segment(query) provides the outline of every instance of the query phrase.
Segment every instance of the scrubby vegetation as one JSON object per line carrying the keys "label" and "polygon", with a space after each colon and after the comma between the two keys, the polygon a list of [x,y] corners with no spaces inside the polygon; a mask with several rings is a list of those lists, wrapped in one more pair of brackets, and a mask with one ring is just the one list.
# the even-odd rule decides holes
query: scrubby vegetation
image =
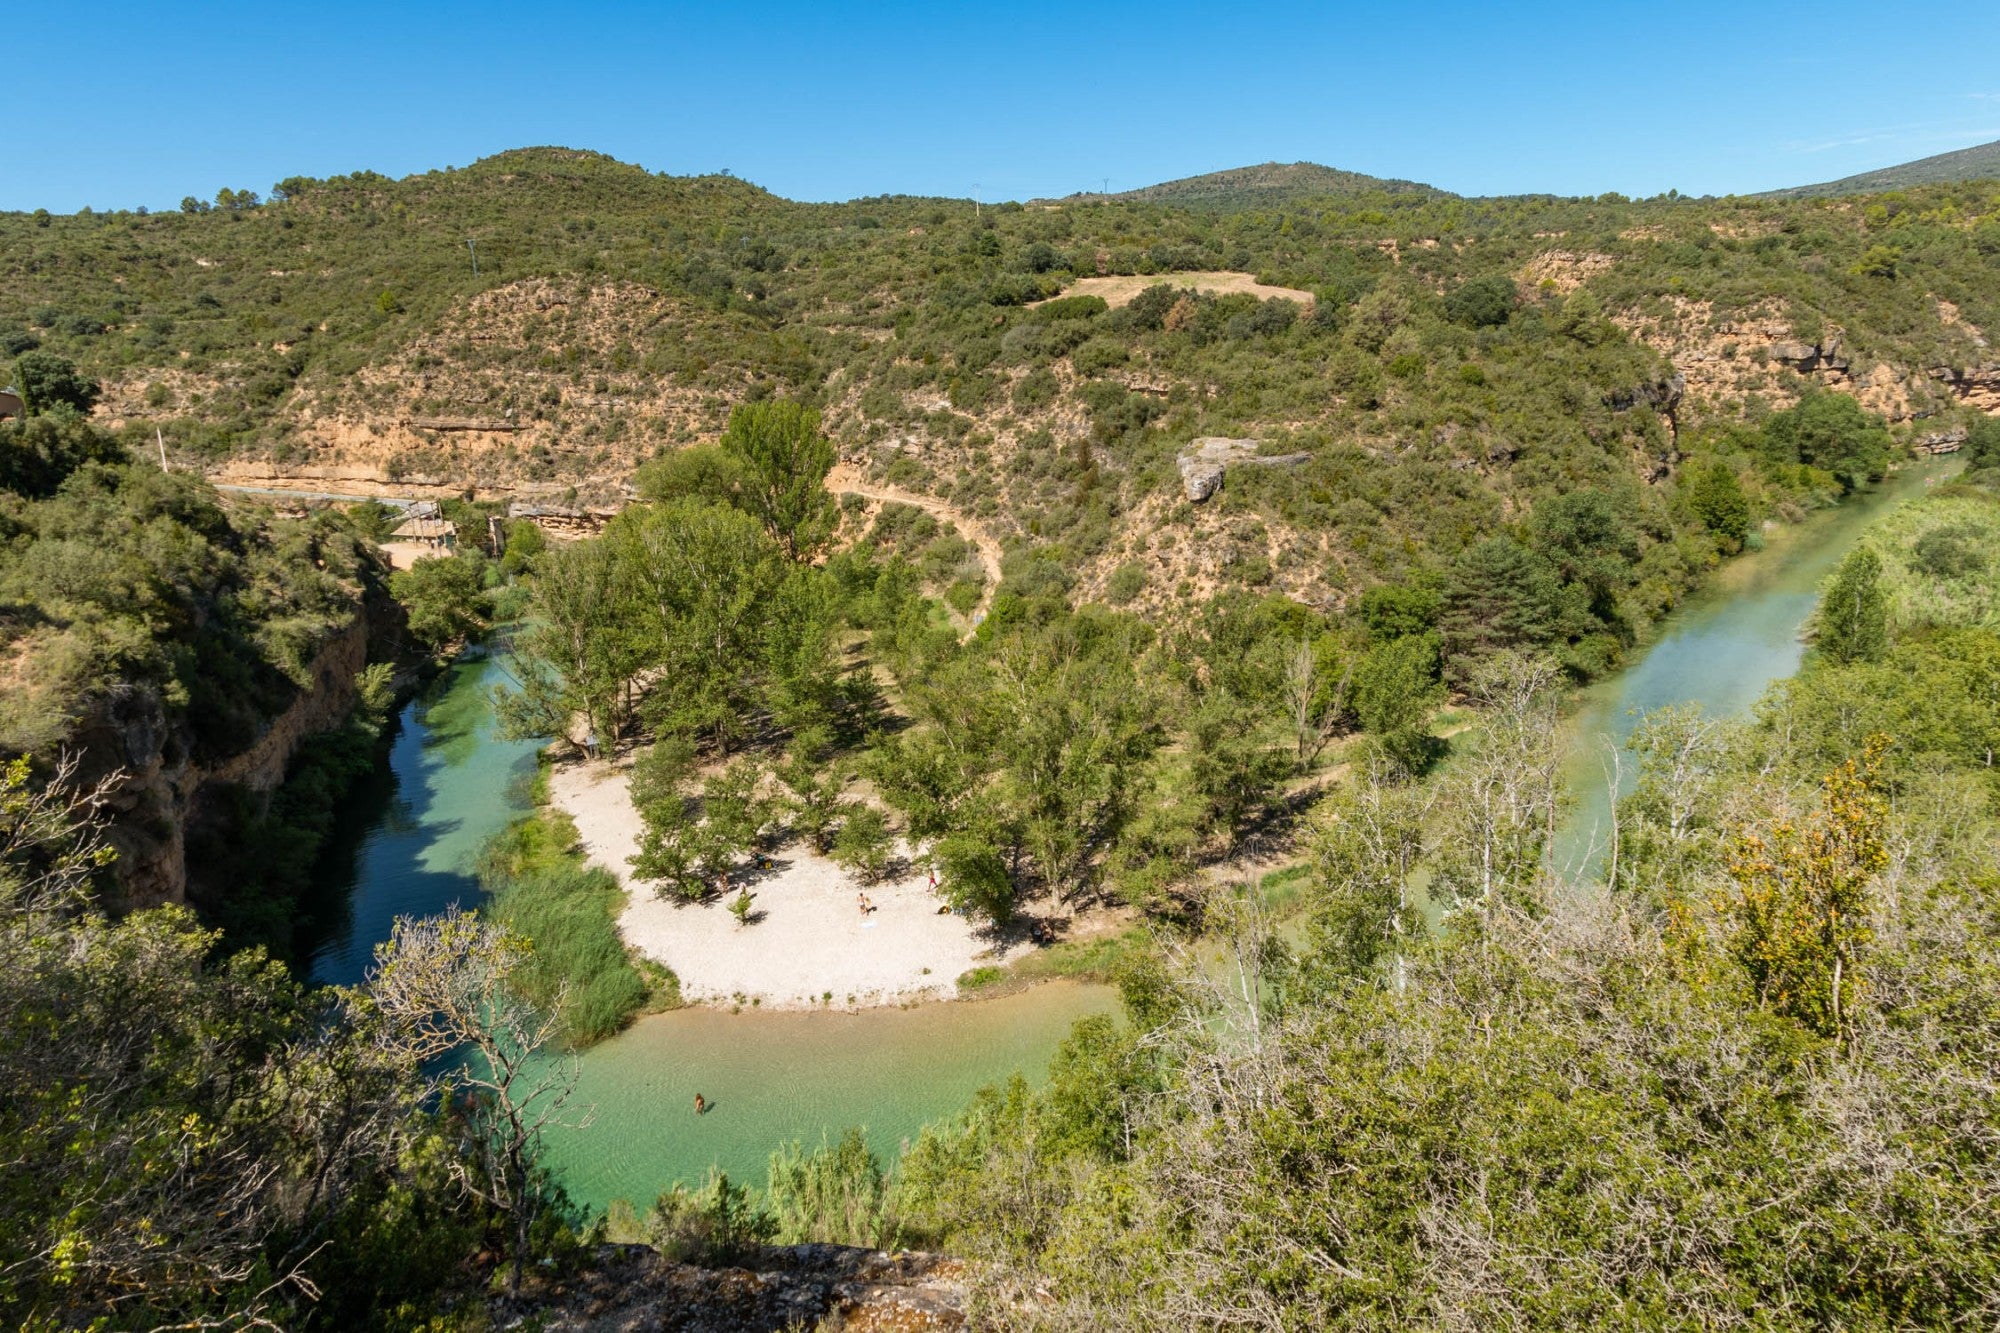
{"label": "scrubby vegetation", "polygon": [[563,1039],[580,1046],[613,1034],[642,1010],[668,1008],[679,1003],[677,982],[670,970],[630,955],[615,925],[625,895],[613,875],[600,867],[586,866],[575,852],[575,829],[565,816],[545,809],[517,823],[482,852],[480,876],[489,896],[481,911],[531,945],[532,952],[518,973],[517,981],[526,998],[561,1017]]}
{"label": "scrubby vegetation", "polygon": [[[512,997],[527,947],[504,931],[462,917],[398,931],[368,985],[344,992],[308,992],[256,948],[225,954],[184,908],[158,908],[111,920],[93,908],[93,880],[116,856],[103,837],[104,788],[79,785],[73,765],[41,783],[23,758],[0,772],[0,1133],[10,1147],[0,1170],[0,1312],[13,1327],[239,1327],[410,1328],[451,1313],[478,1289],[467,1259],[485,1244],[515,1255],[514,1286],[530,1251],[557,1266],[578,1257],[582,1220],[534,1161],[542,1128],[558,1121],[567,1086],[562,1067],[524,1066],[551,1034],[549,1025]],[[462,1067],[440,1059],[464,1046],[476,1052]]]}
{"label": "scrubby vegetation", "polygon": [[291,522],[223,505],[201,479],[128,460],[116,442],[80,418],[55,412],[0,424],[0,633],[12,677],[0,706],[0,750],[47,750],[65,741],[87,710],[118,690],[145,689],[182,727],[198,758],[238,751],[311,680],[311,662],[327,638],[352,623],[386,574],[378,553],[335,512]]}
{"label": "scrubby vegetation", "polygon": [[[1992,265],[2000,228],[1990,184],[1940,184],[1863,199],[1471,199],[1345,180],[1231,209],[1096,197],[974,211],[943,200],[891,198],[801,206],[729,178],[663,179],[592,154],[537,148],[398,182],[368,174],[294,182],[265,201],[177,214],[0,218],[6,260],[0,345],[67,357],[111,385],[99,413],[159,426],[182,457],[304,460],[332,450],[385,471],[482,484],[609,488],[652,456],[717,436],[738,403],[785,396],[819,409],[835,446],[881,478],[948,499],[1010,543],[1054,555],[1093,598],[1125,567],[1153,571],[1142,594],[1124,574],[1118,591],[1151,617],[1228,587],[1344,606],[1371,586],[1451,566],[1499,526],[1525,525],[1541,502],[1586,486],[1604,491],[1644,535],[1628,600],[1651,615],[1697,578],[1702,557],[1677,545],[1697,524],[1672,498],[1672,477],[1730,466],[1754,521],[1818,502],[1875,466],[1887,438],[1822,458],[1812,432],[1750,449],[1739,436],[1815,389],[1840,389],[1879,414],[1948,413],[2000,312]],[[1247,436],[1312,456],[1297,472],[1241,469],[1205,508],[1179,504],[1172,456],[1190,437]],[[1310,302],[1194,291],[1175,274],[1233,269],[1311,296]],[[1157,277],[1157,285],[1117,309],[1090,295],[1035,302],[1098,274]],[[408,422],[495,420],[521,431],[486,439]]]}
{"label": "scrubby vegetation", "polygon": [[[1435,1327],[1441,1325],[1704,1327],[1948,1326],[1981,1320],[1996,1298],[2000,1170],[1990,1149],[2000,923],[1994,912],[1993,676],[2000,640],[1971,613],[1940,616],[1922,584],[1863,569],[1837,578],[1871,584],[1896,630],[1876,651],[1843,658],[1823,649],[1739,724],[1672,709],[1649,717],[1631,743],[1640,767],[1610,859],[1589,883],[1553,879],[1542,854],[1562,809],[1551,669],[1511,657],[1478,677],[1484,723],[1434,775],[1416,781],[1379,767],[1332,796],[1314,821],[1312,869],[1297,899],[1306,928],[1279,930],[1261,895],[1220,886],[1206,899],[1206,944],[1170,927],[1119,968],[1126,1018],[1079,1023],[1039,1091],[1016,1079],[910,1145],[888,1180],[857,1144],[774,1158],[765,1195],[720,1183],[745,1234],[757,1238],[809,1206],[823,1236],[890,1237],[982,1257],[993,1318],[1009,1327]],[[1899,512],[1868,538],[1900,569],[1928,532],[2000,506],[1992,492],[1962,484]],[[684,1234],[719,1195],[662,1201]]]}
{"label": "scrubby vegetation", "polygon": [[[0,428],[0,747],[44,755],[0,783],[0,1123],[0,1310],[23,1322],[478,1326],[468,1284],[570,1263],[589,1232],[536,1160],[571,1086],[562,1055],[673,995],[616,937],[617,885],[574,859],[574,831],[546,813],[514,827],[486,856],[487,914],[401,923],[367,986],[307,993],[255,941],[283,948],[285,887],[311,854],[329,793],[375,742],[386,681],[370,676],[354,722],[302,752],[285,793],[194,842],[233,882],[222,941],[175,908],[105,919],[89,892],[105,868],[98,802],[58,749],[101,704],[152,706],[200,760],[236,754],[303,687],[330,632],[391,586],[419,643],[438,653],[521,611],[522,688],[497,703],[511,733],[638,749],[639,872],[698,899],[775,841],[796,836],[870,880],[909,857],[936,870],[951,906],[996,925],[1114,905],[1135,930],[1044,954],[1040,968],[1114,973],[1126,1015],[1078,1024],[1043,1087],[995,1087],[884,1170],[859,1138],[777,1153],[761,1192],[719,1177],[619,1223],[675,1257],[728,1262],[773,1239],[931,1245],[971,1257],[997,1322],[1046,1327],[1941,1326],[1987,1322],[2000,1304],[1992,1091],[2000,928],[1994,917],[1996,430],[1971,414],[1982,333],[2000,326],[2000,199],[1989,184],[1940,185],[1864,200],[1473,200],[1353,181],[1243,209],[1095,199],[981,210],[914,198],[797,206],[730,179],[663,180],[593,155],[534,149],[415,179],[296,180],[167,216],[0,217],[0,336],[32,415]],[[1562,813],[1561,691],[1614,669],[1713,566],[1780,522],[1874,484],[1923,433],[1962,427],[1967,475],[1876,529],[1829,583],[1807,669],[1739,725],[1668,712],[1635,739],[1639,780],[1599,876],[1559,881],[1545,853]],[[502,549],[383,572],[384,512],[276,521],[127,455],[146,421],[181,464],[314,453],[327,420],[396,441],[384,474],[562,485],[631,472],[638,498],[592,539],[554,543],[515,525]],[[1202,506],[1184,500],[1175,454],[1201,435],[1248,437],[1285,466],[1236,468]],[[1311,869],[1252,891],[1217,870],[1273,834],[1303,839]],[[508,427],[483,479],[452,443],[474,419]],[[827,492],[840,458],[874,481],[933,510]],[[1303,295],[1265,300],[1176,278],[1237,270]],[[1108,274],[1158,279],[1117,302],[1070,288]],[[482,535],[489,512],[454,500],[446,515]]]}

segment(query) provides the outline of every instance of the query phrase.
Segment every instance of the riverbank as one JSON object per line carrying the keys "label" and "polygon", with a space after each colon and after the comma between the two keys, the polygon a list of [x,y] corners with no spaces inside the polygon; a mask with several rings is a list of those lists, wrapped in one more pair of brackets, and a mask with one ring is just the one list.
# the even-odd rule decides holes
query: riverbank
{"label": "riverbank", "polygon": [[[614,875],[629,895],[618,922],[625,943],[677,974],[687,1003],[784,1009],[861,1008],[957,998],[959,977],[978,968],[996,968],[1033,948],[1024,938],[979,926],[963,915],[941,915],[925,874],[915,872],[868,885],[799,842],[773,856],[771,868],[731,880],[755,895],[751,920],[740,925],[720,898],[694,903],[662,895],[630,870],[644,827],[630,797],[628,762],[586,761],[559,764],[548,775],[549,803],[575,823],[584,858]],[[862,912],[858,898],[865,894],[873,910]]]}
{"label": "riverbank", "polygon": [[1818,603],[1820,585],[1870,526],[1957,473],[1956,461],[1925,460],[1900,467],[1879,484],[1793,524],[1768,526],[1763,547],[1724,562],[1686,603],[1656,625],[1629,667],[1575,692],[1566,722],[1565,783],[1576,799],[1551,847],[1551,865],[1576,878],[1595,874],[1610,844],[1614,802],[1629,792],[1636,778],[1635,760],[1623,748],[1645,715],[1669,707],[1697,706],[1712,719],[1747,713],[1774,682],[1797,673],[1806,655],[1803,631]]}

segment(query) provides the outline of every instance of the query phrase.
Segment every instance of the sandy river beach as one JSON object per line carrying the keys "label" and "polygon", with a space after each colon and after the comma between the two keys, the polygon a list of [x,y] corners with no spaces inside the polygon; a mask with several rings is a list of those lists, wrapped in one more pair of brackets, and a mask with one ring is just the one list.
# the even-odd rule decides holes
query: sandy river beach
{"label": "sandy river beach", "polygon": [[[559,765],[550,776],[551,802],[574,820],[587,859],[608,869],[626,886],[630,898],[618,924],[627,943],[674,970],[686,1000],[697,1003],[751,1003],[777,1008],[856,1007],[955,997],[957,977],[972,967],[1003,961],[1007,954],[999,941],[960,915],[941,915],[923,872],[866,885],[800,841],[779,850],[769,871],[739,874],[730,882],[755,894],[752,922],[741,926],[719,899],[697,904],[656,895],[654,883],[635,877],[629,863],[639,844],[643,826],[629,795],[629,766],[603,760]],[[876,910],[864,913],[857,904],[864,892]]]}

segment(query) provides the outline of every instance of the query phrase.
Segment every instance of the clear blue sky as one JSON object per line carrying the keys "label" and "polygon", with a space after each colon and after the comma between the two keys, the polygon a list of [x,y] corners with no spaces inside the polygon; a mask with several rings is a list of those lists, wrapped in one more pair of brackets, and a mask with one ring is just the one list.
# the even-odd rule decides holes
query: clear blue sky
{"label": "clear blue sky", "polygon": [[7,133],[0,149],[0,208],[171,207],[183,196],[366,168],[400,176],[534,143],[589,148],[674,174],[724,169],[793,198],[821,200],[894,192],[1013,199],[1142,184],[1251,162],[1302,160],[1423,181],[1464,193],[1738,193],[1820,180],[2000,138],[2000,18],[1992,2],[1927,4],[1918,17],[1884,4],[1414,5],[1179,4],[755,5],[440,3],[23,3],[5,11]]}

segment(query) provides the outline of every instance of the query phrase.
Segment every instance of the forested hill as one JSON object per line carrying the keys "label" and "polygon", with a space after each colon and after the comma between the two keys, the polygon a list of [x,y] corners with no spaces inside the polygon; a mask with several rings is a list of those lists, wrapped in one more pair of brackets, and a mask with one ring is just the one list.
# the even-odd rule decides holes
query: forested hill
{"label": "forested hill", "polygon": [[[2000,326],[2000,204],[1991,185],[1932,185],[1876,199],[1464,199],[1386,182],[1230,211],[1110,198],[1024,205],[893,197],[820,205],[792,203],[730,176],[663,177],[594,153],[544,147],[395,181],[369,172],[186,200],[180,212],[0,216],[0,356],[41,350],[105,381],[97,418],[226,479],[286,478],[323,487],[617,504],[649,456],[717,436],[734,404],[777,395],[818,406],[840,451],[863,478],[942,501],[1012,558],[1052,555],[1078,600],[1107,600],[1162,617],[1221,592],[1279,593],[1331,609],[1380,584],[1445,577],[1489,536],[1530,537],[1532,516],[1551,497],[1593,489],[1622,516],[1615,587],[1633,621],[1672,601],[1692,577],[1682,479],[1728,472],[1757,520],[1837,496],[1898,440],[1953,428],[1953,414],[2000,402],[1986,331]],[[1767,417],[1818,395],[1858,404],[1897,434],[1867,446],[1765,430]],[[1201,437],[1237,438],[1293,467],[1230,467],[1222,492],[1197,505],[1185,499],[1178,455]]]}
{"label": "forested hill", "polygon": [[1985,180],[2000,180],[2000,140],[1846,177],[1839,180],[1773,192],[1780,196],[1803,197],[1826,196],[1891,191],[1913,186]]}
{"label": "forested hill", "polygon": [[1121,201],[1215,208],[1281,207],[1310,200],[1377,192],[1440,195],[1446,193],[1413,181],[1382,178],[1305,162],[1282,164],[1276,162],[1219,171],[1095,197]]}

